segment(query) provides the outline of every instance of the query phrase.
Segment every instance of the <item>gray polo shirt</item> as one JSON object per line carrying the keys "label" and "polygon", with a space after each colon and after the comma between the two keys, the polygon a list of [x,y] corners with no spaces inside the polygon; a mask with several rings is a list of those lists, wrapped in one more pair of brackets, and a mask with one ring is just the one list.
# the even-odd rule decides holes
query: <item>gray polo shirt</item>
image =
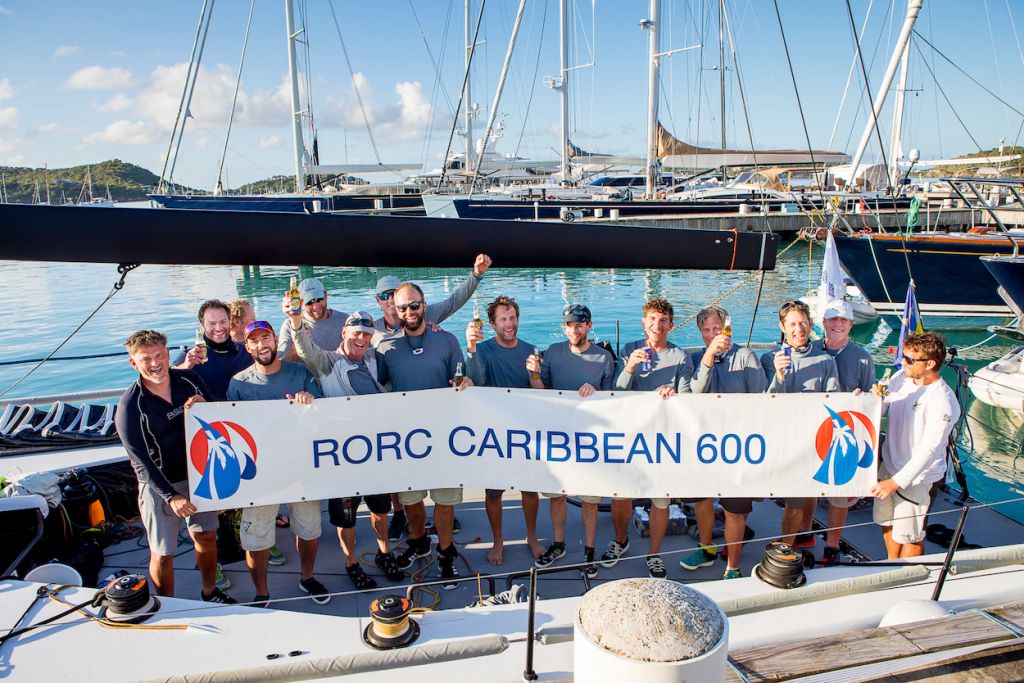
{"label": "gray polo shirt", "polygon": [[777,346],[763,353],[760,362],[769,385],[767,391],[775,393],[794,393],[833,392],[839,390],[838,370],[831,356],[821,350],[820,346],[812,342],[803,350],[792,348],[792,363],[782,382],[777,379],[774,366],[774,355],[782,346]]}
{"label": "gray polo shirt", "polygon": [[549,389],[577,391],[583,384],[590,384],[599,390],[608,390],[612,388],[614,372],[614,358],[608,351],[592,343],[584,353],[578,354],[570,350],[569,341],[552,344],[545,352],[541,369],[541,378],[545,387]]}
{"label": "gray polo shirt", "polygon": [[[322,349],[330,351],[336,350],[340,344],[344,323],[348,316],[345,312],[329,309],[331,314],[325,319],[314,321],[303,315],[303,323],[309,329],[313,342]],[[290,320],[286,319],[279,329],[279,341],[278,352],[283,354],[293,349],[294,345]]]}
{"label": "gray polo shirt", "polygon": [[530,388],[529,374],[525,367],[526,359],[533,353],[534,345],[519,338],[515,347],[507,348],[500,345],[494,337],[477,344],[475,353],[467,353],[468,361],[469,375],[475,385],[510,388]]}
{"label": "gray polo shirt", "polygon": [[614,387],[619,390],[652,391],[666,384],[672,385],[678,393],[690,392],[694,368],[689,353],[669,341],[667,349],[659,352],[651,351],[651,371],[642,372],[642,365],[638,365],[632,374],[625,369],[626,361],[633,351],[647,346],[646,340],[637,340],[626,344],[622,349],[621,356],[616,368],[616,376]]}
{"label": "gray polo shirt", "polygon": [[285,399],[288,394],[293,395],[301,391],[306,391],[318,398],[322,397],[321,389],[313,375],[304,365],[284,360],[279,371],[269,375],[259,373],[254,365],[238,373],[231,379],[227,392],[227,400],[232,401],[265,400]]}
{"label": "gray polo shirt", "polygon": [[422,335],[408,336],[403,332],[390,335],[384,338],[376,348],[378,359],[378,378],[382,384],[389,385],[392,391],[411,391],[449,387],[456,370],[456,363],[463,363],[463,354],[456,338],[444,330],[434,332],[427,328]]}
{"label": "gray polo shirt", "polygon": [[[482,276],[478,277],[471,272],[470,274],[451,295],[442,301],[428,304],[424,318],[426,322],[440,323],[455,313],[466,303],[476,290]],[[374,326],[380,335],[375,335],[373,340],[374,346],[378,343],[383,335],[396,331],[387,328],[383,316],[375,321]]]}
{"label": "gray polo shirt", "polygon": [[851,341],[838,350],[831,350],[826,347],[823,339],[817,342],[826,353],[832,357],[837,367],[840,391],[851,392],[858,387],[865,392],[870,392],[875,382],[875,366],[871,355],[862,347]]}
{"label": "gray polo shirt", "polygon": [[696,369],[695,373],[690,383],[692,393],[763,393],[768,388],[768,382],[755,354],[752,350],[734,343],[723,355],[720,362],[716,363],[710,368],[703,365],[702,360],[707,348],[692,354],[692,361]]}

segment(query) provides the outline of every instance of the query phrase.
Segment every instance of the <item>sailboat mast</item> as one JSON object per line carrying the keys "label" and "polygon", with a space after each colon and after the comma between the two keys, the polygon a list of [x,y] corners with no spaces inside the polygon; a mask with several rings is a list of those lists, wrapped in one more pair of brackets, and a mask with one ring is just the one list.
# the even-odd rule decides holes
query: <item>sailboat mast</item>
{"label": "sailboat mast", "polygon": [[471,0],[465,0],[465,66],[467,73],[465,80],[464,103],[464,123],[466,139],[466,170],[472,168],[474,156],[473,129],[472,121],[473,115],[473,106],[471,100],[471,74],[470,70],[473,51],[471,24]]}
{"label": "sailboat mast", "polygon": [[568,95],[569,73],[568,32],[568,0],[560,0],[559,6],[560,10],[560,77],[558,85],[558,90],[560,98],[560,171],[563,183],[568,185],[570,172],[569,157],[569,102]]}
{"label": "sailboat mast", "polygon": [[902,148],[901,141],[905,102],[905,96],[908,73],[909,49],[909,42],[904,50],[901,61],[901,68],[900,77],[894,100],[892,135],[889,157],[890,166],[889,171],[890,181],[895,193],[898,190],[897,186],[900,176],[898,160],[902,155]]}
{"label": "sailboat mast", "polygon": [[285,14],[288,49],[288,64],[291,89],[291,99],[295,176],[295,191],[301,193],[305,188],[305,181],[302,166],[302,161],[304,146],[301,127],[302,123],[302,114],[299,96],[299,85],[295,44],[297,35],[294,28],[293,0],[285,0]]}
{"label": "sailboat mast", "polygon": [[720,114],[721,136],[721,149],[727,149],[726,132],[726,95],[725,60],[724,41],[725,43],[724,28],[725,0],[719,0],[719,50],[720,62],[719,66],[720,78]]}
{"label": "sailboat mast", "polygon": [[649,31],[649,101],[647,147],[647,165],[645,173],[645,195],[649,198],[653,198],[656,191],[656,181],[658,159],[657,136],[659,92],[660,38],[660,0],[650,0],[649,18],[640,23],[642,28]]}

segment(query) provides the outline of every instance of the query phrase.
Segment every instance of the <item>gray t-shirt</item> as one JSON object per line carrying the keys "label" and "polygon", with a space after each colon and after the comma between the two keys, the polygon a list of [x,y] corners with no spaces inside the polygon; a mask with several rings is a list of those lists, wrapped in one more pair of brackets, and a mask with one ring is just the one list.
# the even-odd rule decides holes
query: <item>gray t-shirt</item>
{"label": "gray t-shirt", "polygon": [[529,374],[525,367],[526,360],[534,351],[534,345],[519,338],[515,347],[507,348],[498,344],[496,338],[491,338],[477,344],[476,352],[468,354],[469,375],[475,385],[482,386],[513,388],[530,388]]}
{"label": "gray t-shirt", "polygon": [[666,384],[673,386],[678,393],[691,392],[690,382],[694,372],[692,361],[686,351],[668,341],[668,348],[659,352],[651,350],[651,371],[644,372],[641,365],[637,366],[631,375],[625,368],[626,360],[636,349],[648,347],[646,340],[637,340],[626,344],[622,349],[620,358],[616,370],[615,388],[619,390],[652,391]]}
{"label": "gray t-shirt", "polygon": [[723,355],[720,362],[716,363],[710,368],[703,365],[702,360],[707,349],[692,353],[692,361],[696,369],[690,384],[691,392],[696,393],[763,393],[767,388],[768,382],[754,352],[747,348],[734,344]]}
{"label": "gray t-shirt", "polygon": [[457,340],[453,335],[445,331],[431,331],[428,327],[421,336],[406,336],[404,332],[390,335],[384,338],[377,347],[379,380],[393,391],[412,391],[448,387],[454,376],[457,363],[463,363],[463,355]]}
{"label": "gray t-shirt", "polygon": [[231,379],[227,392],[227,400],[232,401],[265,400],[285,399],[288,394],[293,395],[301,391],[310,392],[314,397],[321,398],[322,394],[320,387],[313,375],[304,365],[284,360],[279,371],[270,375],[259,373],[254,365],[238,373]]}
{"label": "gray t-shirt", "polygon": [[822,340],[817,342],[833,359],[837,367],[840,390],[846,392],[851,392],[858,387],[865,392],[870,392],[875,382],[875,368],[873,359],[865,349],[853,342],[849,342],[840,349],[832,350],[825,347],[825,342]]}
{"label": "gray t-shirt", "polygon": [[790,346],[792,362],[782,381],[777,378],[774,366],[774,355],[781,347],[776,347],[763,353],[760,362],[769,385],[767,391],[775,393],[796,393],[833,392],[839,390],[838,372],[834,360],[813,342],[808,344],[804,351]]}
{"label": "gray t-shirt", "polygon": [[380,388],[377,382],[373,378],[365,361],[362,360],[358,361],[353,361],[354,368],[348,372],[348,379],[353,389],[357,395],[365,395],[369,394],[380,393]]}
{"label": "gray t-shirt", "polygon": [[545,352],[541,369],[541,378],[545,387],[550,389],[576,391],[584,384],[589,384],[599,390],[611,390],[614,374],[614,360],[612,354],[592,342],[585,352],[580,354],[575,353],[570,349],[569,341],[552,344]]}
{"label": "gray t-shirt", "polygon": [[[428,304],[424,318],[426,322],[440,323],[455,313],[466,303],[476,290],[482,276],[478,277],[471,273],[449,297],[439,302]],[[396,331],[387,328],[383,316],[375,321],[374,327],[381,335]],[[380,340],[380,336],[376,334],[373,342],[375,346]]]}
{"label": "gray t-shirt", "polygon": [[[309,328],[313,342],[319,347],[325,350],[334,351],[340,346],[344,323],[348,316],[345,312],[329,309],[331,314],[322,320],[313,321],[303,316],[303,324]],[[283,354],[293,349],[294,344],[290,320],[286,319],[280,327],[278,353]]]}

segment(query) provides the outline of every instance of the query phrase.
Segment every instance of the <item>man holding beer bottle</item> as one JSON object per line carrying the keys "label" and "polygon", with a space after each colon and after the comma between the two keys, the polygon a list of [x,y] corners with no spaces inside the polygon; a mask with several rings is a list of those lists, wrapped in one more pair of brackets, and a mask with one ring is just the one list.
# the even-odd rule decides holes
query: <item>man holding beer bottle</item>
{"label": "man holding beer bottle", "polygon": [[328,296],[322,282],[315,278],[307,278],[298,283],[296,287],[285,292],[282,302],[282,310],[286,318],[282,325],[279,340],[279,352],[284,360],[296,360],[290,315],[297,309],[301,311],[303,323],[309,329],[313,342],[322,349],[329,351],[335,350],[341,342],[343,324],[349,314],[332,309],[328,305]]}
{"label": "man holding beer bottle", "polygon": [[231,339],[230,309],[226,303],[216,299],[204,301],[199,308],[198,317],[200,324],[195,345],[184,354],[178,354],[173,365],[177,369],[192,370],[202,378],[210,392],[210,401],[225,401],[228,384],[234,375],[252,364],[252,359],[242,344],[236,342]]}

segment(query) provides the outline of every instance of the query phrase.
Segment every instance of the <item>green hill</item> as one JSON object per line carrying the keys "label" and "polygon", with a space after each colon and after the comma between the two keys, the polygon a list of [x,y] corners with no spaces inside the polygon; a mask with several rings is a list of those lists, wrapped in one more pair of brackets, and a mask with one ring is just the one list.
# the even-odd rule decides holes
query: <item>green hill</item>
{"label": "green hill", "polygon": [[91,172],[93,193],[97,197],[106,197],[108,187],[110,195],[115,202],[145,201],[147,192],[153,190],[160,178],[146,168],[115,159],[99,163],[65,168],[52,168],[48,169],[0,166],[6,193],[7,201],[14,203],[32,203],[38,187],[38,200],[46,202],[46,185],[48,179],[51,204],[76,203],[80,197],[88,201],[88,192],[83,193],[83,187],[86,183],[87,169]]}
{"label": "green hill", "polygon": [[[947,177],[951,176],[968,177],[979,175],[979,171],[996,168],[1000,166],[990,162],[972,163],[971,159],[976,157],[999,156],[1000,152],[999,148],[990,149],[955,157],[958,160],[963,159],[963,165],[949,165],[929,170],[921,175],[936,177]],[[1003,177],[1024,177],[1024,160],[1018,159],[1012,161],[1004,162],[999,169],[999,175]],[[1024,147],[1018,146],[1005,146],[1002,151],[1003,156],[1024,155]]]}

